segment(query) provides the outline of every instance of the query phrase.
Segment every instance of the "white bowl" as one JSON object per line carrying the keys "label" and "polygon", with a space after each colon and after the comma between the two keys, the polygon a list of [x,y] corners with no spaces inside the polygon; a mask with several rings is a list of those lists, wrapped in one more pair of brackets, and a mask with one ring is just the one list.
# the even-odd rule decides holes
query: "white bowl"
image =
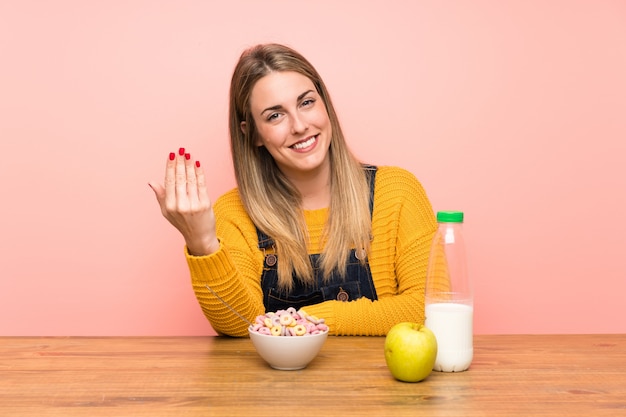
{"label": "white bowl", "polygon": [[272,368],[280,370],[297,370],[305,368],[318,354],[326,340],[328,335],[328,331],[312,335],[294,336],[276,336],[261,334],[249,329],[250,338],[258,353]]}

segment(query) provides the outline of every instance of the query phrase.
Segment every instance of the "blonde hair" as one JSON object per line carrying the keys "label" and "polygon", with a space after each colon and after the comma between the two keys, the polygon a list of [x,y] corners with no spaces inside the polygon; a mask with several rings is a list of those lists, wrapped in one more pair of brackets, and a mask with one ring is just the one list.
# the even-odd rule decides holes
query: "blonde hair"
{"label": "blonde hair", "polygon": [[[229,123],[232,156],[240,197],[248,214],[256,226],[274,240],[276,253],[278,257],[278,287],[288,291],[293,287],[293,274],[305,283],[313,283],[315,279],[307,248],[308,234],[301,206],[301,196],[299,192],[280,170],[266,148],[254,144],[258,134],[250,109],[250,98],[252,90],[257,81],[271,72],[292,71],[304,75],[313,82],[326,107],[332,129],[332,137],[329,150],[331,176],[330,180],[331,196],[328,220],[324,230],[323,248],[320,259],[323,274],[326,278],[334,271],[345,274],[347,255],[352,248],[368,252],[371,235],[371,221],[369,207],[369,185],[363,166],[351,153],[346,143],[335,111],[325,85],[314,67],[301,55],[289,47],[277,44],[265,44],[255,46],[243,52],[234,70],[230,88]],[[241,128],[241,122],[246,122],[245,133]]]}

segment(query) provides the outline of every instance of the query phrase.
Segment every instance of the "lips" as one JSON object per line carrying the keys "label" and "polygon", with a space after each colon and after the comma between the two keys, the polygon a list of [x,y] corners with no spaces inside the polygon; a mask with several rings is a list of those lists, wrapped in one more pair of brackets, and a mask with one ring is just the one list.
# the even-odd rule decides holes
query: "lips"
{"label": "lips", "polygon": [[316,140],[317,142],[318,135],[317,135],[309,137],[305,140],[298,142],[291,146],[289,147],[295,150],[300,150],[305,149],[315,144]]}

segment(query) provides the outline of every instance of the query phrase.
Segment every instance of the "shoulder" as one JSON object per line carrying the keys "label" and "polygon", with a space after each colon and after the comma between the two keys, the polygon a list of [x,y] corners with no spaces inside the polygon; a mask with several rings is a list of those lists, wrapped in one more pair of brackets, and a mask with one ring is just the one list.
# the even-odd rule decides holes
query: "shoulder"
{"label": "shoulder", "polygon": [[431,203],[422,185],[413,173],[403,168],[391,166],[380,166],[377,171],[375,184],[373,221],[378,224],[382,224],[386,226],[395,219],[400,222],[409,221],[413,224],[419,224],[425,226],[413,229],[416,231],[421,230],[432,231],[436,224]]}
{"label": "shoulder", "polygon": [[242,202],[237,188],[233,188],[233,189],[220,196],[215,202],[213,206],[215,213],[218,218],[223,216],[230,217],[236,217],[243,216],[247,217],[247,213]]}
{"label": "shoulder", "polygon": [[377,191],[391,191],[396,188],[399,191],[418,191],[423,190],[422,184],[420,182],[413,173],[403,168],[394,166],[380,166],[377,170],[375,186]]}
{"label": "shoulder", "polygon": [[375,183],[374,206],[380,209],[387,209],[396,210],[399,206],[419,206],[427,210],[432,206],[421,183],[413,173],[403,168],[392,166],[380,166],[377,170]]}
{"label": "shoulder", "polygon": [[213,206],[216,220],[216,229],[219,237],[224,239],[232,247],[244,242],[240,240],[243,237],[250,247],[256,247],[257,236],[255,227],[247,212],[239,195],[238,189],[234,188],[221,196],[216,200]]}
{"label": "shoulder", "polygon": [[216,200],[215,205],[228,204],[238,203],[241,204],[241,200],[239,196],[238,188],[234,188],[222,195]]}
{"label": "shoulder", "polygon": [[222,195],[216,200],[215,205],[216,206],[222,205],[227,204],[225,205],[236,204],[240,204],[242,205],[238,190],[238,188],[234,188]]}

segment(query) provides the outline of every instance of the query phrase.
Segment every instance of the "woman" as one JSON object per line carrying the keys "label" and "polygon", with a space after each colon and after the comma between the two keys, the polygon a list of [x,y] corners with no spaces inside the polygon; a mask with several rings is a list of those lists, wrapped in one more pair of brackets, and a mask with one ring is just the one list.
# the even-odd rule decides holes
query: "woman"
{"label": "woman", "polygon": [[281,45],[265,43],[244,51],[234,71],[230,88],[229,123],[232,155],[238,187],[222,196],[212,205],[206,190],[204,173],[199,162],[182,148],[169,156],[166,166],[165,186],[151,183],[163,214],[183,235],[194,291],[205,315],[218,333],[235,336],[246,336],[248,324],[222,303],[221,299],[251,322],[260,314],[292,306],[324,319],[334,335],[385,335],[394,324],[403,321],[423,322],[425,277],[431,239],[436,229],[436,220],[423,188],[411,173],[396,167],[377,167],[362,165],[349,151],[327,89],[314,67],[300,53]]}

